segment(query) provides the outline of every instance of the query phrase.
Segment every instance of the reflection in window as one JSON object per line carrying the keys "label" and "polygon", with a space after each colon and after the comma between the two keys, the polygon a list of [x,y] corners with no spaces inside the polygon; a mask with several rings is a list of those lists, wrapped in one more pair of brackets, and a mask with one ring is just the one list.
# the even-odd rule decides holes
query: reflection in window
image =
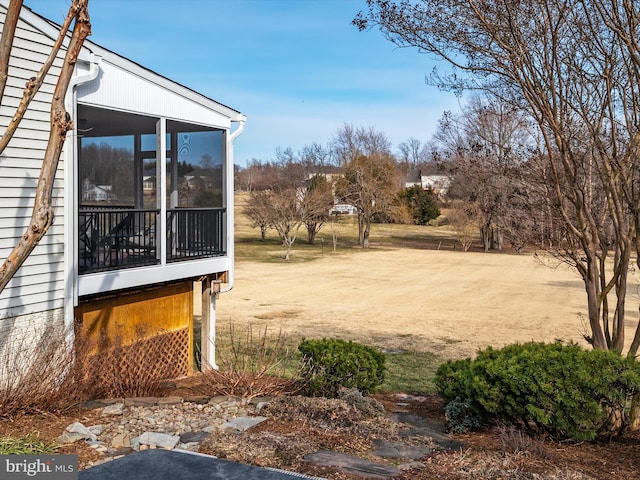
{"label": "reflection in window", "polygon": [[133,168],[134,156],[134,138],[131,134],[126,136],[102,137],[82,138],[80,144],[80,157],[81,205],[108,205],[133,206],[135,201]]}
{"label": "reflection in window", "polygon": [[177,142],[178,207],[221,207],[223,203],[223,181],[222,176],[223,138],[222,131],[212,130],[203,131],[176,132]]}

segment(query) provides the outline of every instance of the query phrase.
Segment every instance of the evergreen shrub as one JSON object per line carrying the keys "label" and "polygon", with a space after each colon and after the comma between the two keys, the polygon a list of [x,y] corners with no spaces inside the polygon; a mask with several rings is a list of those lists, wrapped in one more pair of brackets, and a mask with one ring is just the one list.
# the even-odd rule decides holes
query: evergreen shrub
{"label": "evergreen shrub", "polygon": [[330,397],[335,397],[341,388],[355,388],[364,393],[370,393],[383,383],[385,372],[385,355],[374,348],[355,342],[336,339],[309,340],[305,339],[299,344],[298,348],[302,355],[303,367],[302,377],[311,392],[315,395]]}
{"label": "evergreen shrub", "polygon": [[575,344],[529,342],[531,343],[509,345],[501,349],[489,348],[479,351],[476,358],[446,362],[437,370],[435,381],[439,393],[445,402],[464,402],[482,422],[501,421],[547,432],[558,437],[567,437],[577,440],[592,440],[600,436],[622,434],[629,422],[629,407],[632,396],[640,392],[640,366],[635,360],[610,351],[584,349]]}

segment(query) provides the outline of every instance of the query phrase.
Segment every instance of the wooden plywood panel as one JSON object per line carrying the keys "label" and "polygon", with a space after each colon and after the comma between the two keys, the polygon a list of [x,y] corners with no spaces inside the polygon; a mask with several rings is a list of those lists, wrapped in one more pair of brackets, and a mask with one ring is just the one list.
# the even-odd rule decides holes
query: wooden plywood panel
{"label": "wooden plywood panel", "polygon": [[183,282],[129,293],[82,301],[76,311],[78,326],[76,334],[80,341],[87,342],[95,352],[128,345],[161,335],[186,329],[188,333],[188,340],[182,348],[188,350],[182,353],[188,356],[189,366],[193,357],[192,345],[193,331],[193,286],[191,282]]}

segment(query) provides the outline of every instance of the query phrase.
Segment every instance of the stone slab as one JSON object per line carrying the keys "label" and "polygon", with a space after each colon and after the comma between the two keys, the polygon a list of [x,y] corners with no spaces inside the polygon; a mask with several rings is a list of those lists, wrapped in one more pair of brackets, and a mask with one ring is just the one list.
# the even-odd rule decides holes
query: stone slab
{"label": "stone slab", "polygon": [[443,450],[459,450],[465,447],[464,443],[454,439],[445,433],[445,425],[441,422],[437,422],[418,416],[412,414],[396,412],[389,417],[395,421],[411,425],[413,428],[408,429],[401,432],[401,436],[405,437],[418,436],[418,435],[428,437]]}
{"label": "stone slab", "polygon": [[434,451],[429,448],[421,446],[413,446],[407,445],[401,442],[385,441],[387,440],[376,439],[374,442],[376,448],[373,454],[383,458],[416,460],[432,453]]}
{"label": "stone slab", "polygon": [[122,403],[117,403],[109,405],[103,409],[102,413],[105,415],[122,415],[125,407],[126,406]]}
{"label": "stone slab", "polygon": [[199,395],[188,395],[184,397],[184,402],[200,404],[206,404],[209,402],[210,398],[209,396]]}
{"label": "stone slab", "polygon": [[165,433],[153,432],[146,432],[139,436],[140,445],[144,445],[155,446],[159,448],[173,449],[177,445],[180,440],[180,437],[176,435],[170,435]]}
{"label": "stone slab", "polygon": [[402,474],[402,471],[398,468],[378,463],[371,462],[357,457],[345,454],[323,450],[304,456],[304,461],[319,466],[339,468],[345,472],[363,477],[364,478],[375,480],[386,480]]}
{"label": "stone slab", "polygon": [[158,397],[132,397],[130,398],[126,398],[124,402],[125,406],[133,406],[146,407],[153,406],[157,405],[158,401]]}
{"label": "stone slab", "polygon": [[266,420],[267,420],[267,417],[259,416],[254,417],[239,417],[232,419],[221,426],[220,429],[224,431],[229,430],[234,430],[240,432],[245,431],[253,427]]}
{"label": "stone slab", "polygon": [[75,433],[83,435],[84,439],[97,440],[97,435],[92,432],[80,422],[75,422],[66,427],[66,431],[70,433]]}
{"label": "stone slab", "polygon": [[184,443],[201,442],[205,440],[206,438],[210,436],[209,432],[200,431],[196,432],[186,432],[180,435],[180,442]]}

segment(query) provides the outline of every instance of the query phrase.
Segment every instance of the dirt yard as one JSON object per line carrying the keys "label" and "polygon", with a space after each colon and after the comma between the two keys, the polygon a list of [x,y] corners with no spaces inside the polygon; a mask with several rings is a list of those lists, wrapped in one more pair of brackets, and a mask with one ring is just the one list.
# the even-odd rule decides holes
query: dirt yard
{"label": "dirt yard", "polygon": [[[498,347],[512,342],[568,340],[584,343],[586,303],[583,285],[579,277],[562,264],[553,270],[528,254],[521,255],[394,248],[326,254],[315,261],[286,263],[236,262],[236,287],[230,292],[222,294],[217,304],[218,328],[226,328],[231,319],[237,325],[245,322],[266,323],[272,331],[281,330],[290,335],[310,338],[337,337],[364,342],[388,349],[406,349],[431,352],[447,358],[471,356],[480,348],[490,345]],[[633,324],[637,317],[637,289],[635,283],[629,290],[627,340],[633,337]]]}

